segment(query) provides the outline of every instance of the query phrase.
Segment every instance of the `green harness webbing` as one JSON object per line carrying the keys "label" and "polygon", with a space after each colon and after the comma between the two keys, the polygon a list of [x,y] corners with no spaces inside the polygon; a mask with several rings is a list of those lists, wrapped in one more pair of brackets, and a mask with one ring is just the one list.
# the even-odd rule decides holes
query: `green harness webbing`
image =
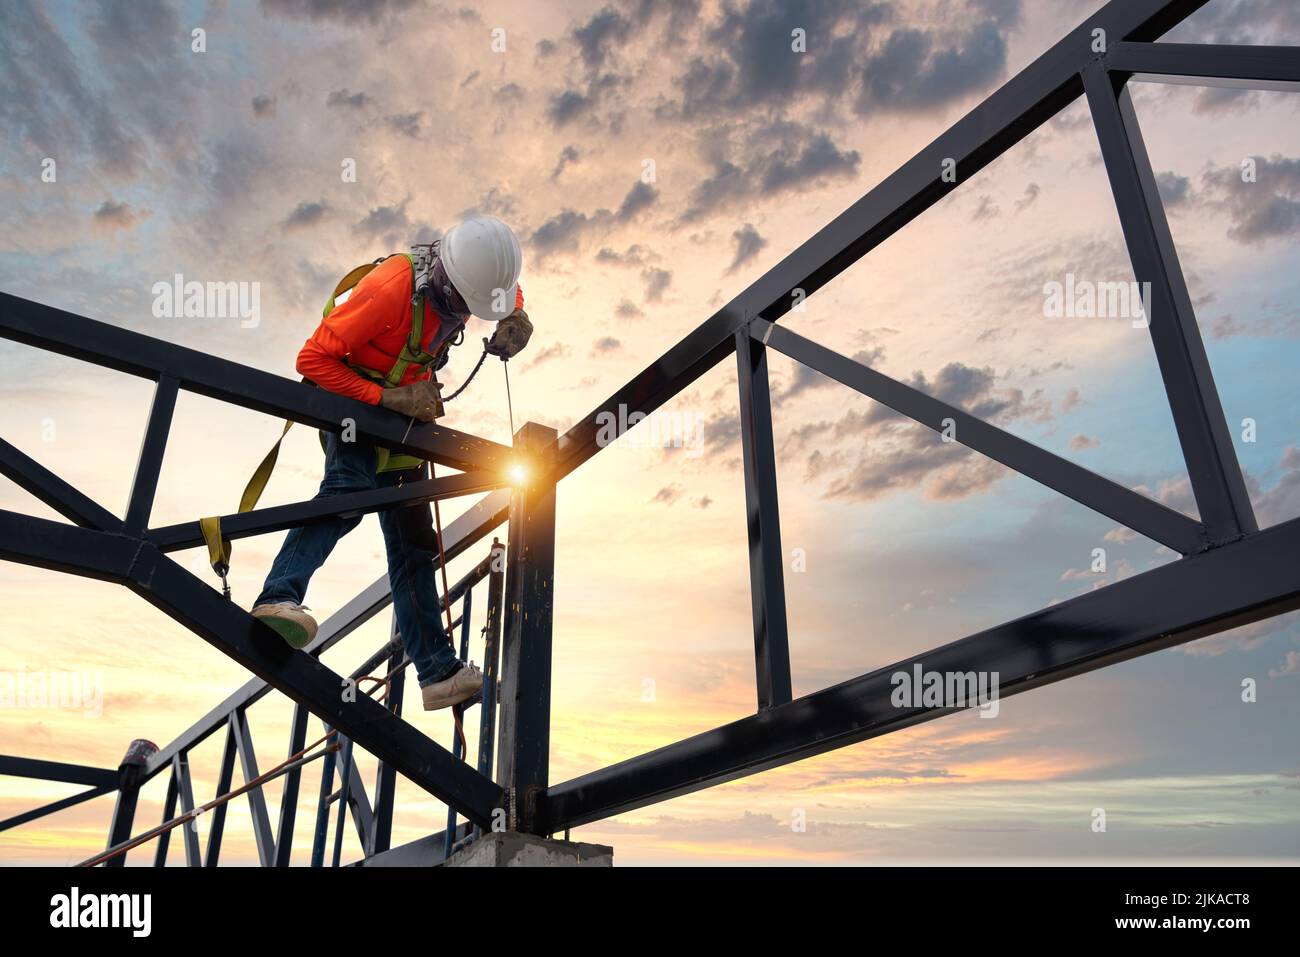
{"label": "green harness webbing", "polygon": [[[412,365],[427,367],[437,361],[451,347],[452,339],[448,338],[432,353],[424,351],[422,342],[425,308],[423,296],[412,300],[411,331],[393,366],[387,373],[348,363],[349,368],[368,379],[388,388],[396,387]],[[229,599],[230,591],[227,579],[231,556],[231,542],[222,535],[220,515],[199,519],[200,530],[208,548],[210,565],[222,581],[223,593]],[[249,512],[256,506],[274,470],[283,441],[294,424],[293,420],[286,420],[280,436],[252,474],[240,498],[238,513]],[[353,288],[378,265],[389,257],[382,257],[376,261],[356,267],[341,279],[323,309],[323,318],[328,317],[335,307],[336,299],[346,291]],[[389,449],[377,447],[377,472],[385,472],[419,467],[425,460],[408,454],[393,454]],[[414,259],[410,254],[403,254],[411,265],[413,288],[416,281]],[[325,431],[319,431],[321,446],[325,449]]]}

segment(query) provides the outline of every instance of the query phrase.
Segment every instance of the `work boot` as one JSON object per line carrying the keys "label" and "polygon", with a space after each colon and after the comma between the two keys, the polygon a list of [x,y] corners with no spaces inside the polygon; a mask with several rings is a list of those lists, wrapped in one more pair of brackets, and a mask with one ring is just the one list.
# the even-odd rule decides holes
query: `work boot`
{"label": "work boot", "polygon": [[277,633],[294,649],[303,649],[317,634],[317,623],[307,612],[306,606],[288,601],[256,605],[251,612],[254,617],[261,621]]}
{"label": "work boot", "polygon": [[446,708],[464,701],[470,698],[481,689],[483,678],[481,671],[472,662],[461,666],[454,674],[443,680],[421,688],[423,709],[429,711]]}

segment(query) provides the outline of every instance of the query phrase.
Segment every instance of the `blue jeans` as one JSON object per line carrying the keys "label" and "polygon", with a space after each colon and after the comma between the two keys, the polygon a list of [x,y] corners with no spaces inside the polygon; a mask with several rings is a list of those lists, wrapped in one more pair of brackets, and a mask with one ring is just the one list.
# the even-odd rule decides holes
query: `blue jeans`
{"label": "blue jeans", "polygon": [[[438,542],[428,503],[380,511],[379,519],[386,546],[390,586],[400,639],[415,668],[420,687],[445,679],[460,668],[459,660],[441,621],[441,602],[435,575],[439,559]],[[287,601],[302,604],[311,576],[324,563],[339,540],[361,522],[362,515],[334,519],[291,529],[276,558],[255,604]],[[315,499],[395,485],[428,477],[427,464],[415,469],[377,473],[375,445],[362,439],[344,443],[335,433],[326,434],[325,475]]]}

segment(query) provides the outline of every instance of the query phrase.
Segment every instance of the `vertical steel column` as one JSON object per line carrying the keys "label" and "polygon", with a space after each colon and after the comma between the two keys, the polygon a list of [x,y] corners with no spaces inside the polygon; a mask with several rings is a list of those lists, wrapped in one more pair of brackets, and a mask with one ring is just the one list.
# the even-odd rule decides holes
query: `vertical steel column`
{"label": "vertical steel column", "polygon": [[[396,771],[391,765],[381,760],[376,771],[376,781],[373,840],[366,856],[370,856],[390,849],[393,816],[395,803]],[[402,712],[403,696],[405,684],[405,673],[394,675],[388,691],[387,706],[393,714],[400,716]],[[390,674],[402,664],[405,652],[399,643],[387,659],[385,674]],[[399,634],[394,613],[390,630],[390,641],[399,641]]]}
{"label": "vertical steel column", "polygon": [[791,701],[792,687],[783,573],[783,566],[770,395],[765,346],[751,336],[746,326],[735,334],[745,488],[758,707],[760,711]]}
{"label": "vertical steel column", "polygon": [[504,546],[494,537],[490,558],[488,597],[485,623],[484,680],[481,709],[478,771],[485,776],[491,777],[496,721],[497,692],[499,679],[506,554]]}
{"label": "vertical steel column", "polygon": [[[179,800],[179,810],[182,815],[192,812],[195,806],[187,752],[179,752],[172,757],[173,777],[176,783]],[[181,826],[185,855],[186,867],[202,867],[202,854],[196,829],[197,820],[192,819]]]}
{"label": "vertical steel column", "polygon": [[[148,761],[159,750],[154,743],[145,739],[135,739],[131,743],[119,767],[119,785],[106,848],[111,848],[130,839],[140,789]],[[124,867],[127,855],[126,851],[106,861],[104,867]]]}
{"label": "vertical steel column", "polygon": [[[316,868],[323,867],[325,845],[327,840],[330,815],[330,799],[335,771],[337,750],[328,750],[324,757],[313,842],[310,866]],[[332,730],[328,724],[323,724],[326,735]],[[337,743],[339,739],[336,735],[333,743]],[[326,743],[331,743],[327,736]]]}
{"label": "vertical steel column", "polygon": [[[177,780],[174,767],[168,777],[168,786],[162,814],[161,824],[165,824],[174,816],[177,799]],[[158,836],[156,845],[154,867],[165,867],[168,853],[171,833],[169,829]]]}
{"label": "vertical steel column", "polygon": [[[469,661],[469,637],[472,602],[472,587],[465,591],[461,606],[461,637],[459,651],[459,659],[463,662]],[[448,806],[445,838],[444,859],[451,856],[455,840],[457,817],[455,809]],[[453,755],[458,759],[468,756],[462,752],[461,734],[453,732]],[[457,722],[463,726],[463,718],[465,711],[465,703],[453,705],[452,710]],[[467,740],[464,747],[468,747]]]}
{"label": "vertical steel column", "polygon": [[512,495],[509,523],[509,560],[506,577],[498,781],[508,796],[511,829],[546,835],[545,796],[548,785],[552,623],[556,501],[554,462],[556,430],[529,421],[514,438],[526,476]]}
{"label": "vertical steel column", "polygon": [[[138,786],[129,786],[125,784],[118,789],[106,850],[129,840],[135,812],[138,801]],[[104,867],[123,867],[128,853],[122,853],[104,862]]]}
{"label": "vertical steel column", "polygon": [[[295,767],[287,774],[280,804],[280,814],[275,843],[275,867],[288,867],[290,863],[301,777],[301,767]],[[309,713],[300,703],[296,703],[291,726],[288,756],[296,754],[304,749]]]}
{"label": "vertical steel column", "polygon": [[178,379],[163,374],[158,380],[130,494],[124,527],[125,534],[139,536],[148,525],[179,389]]}
{"label": "vertical steel column", "polygon": [[1094,61],[1082,72],[1086,94],[1137,281],[1150,286],[1150,313],[1147,320],[1201,520],[1211,545],[1226,542],[1258,529],[1176,251],[1175,246],[1129,92],[1122,79],[1110,75],[1102,62]]}
{"label": "vertical steel column", "polygon": [[[270,868],[275,862],[275,838],[271,828],[265,797],[261,785],[247,791],[253,828],[261,866]],[[237,751],[246,784],[258,777],[259,772],[245,708],[240,708],[231,713],[230,726],[234,734]]]}
{"label": "vertical steel column", "polygon": [[352,763],[353,741],[339,737],[342,742],[339,779],[340,785],[337,795],[338,816],[336,821],[332,862],[332,867],[339,868],[341,861],[341,848],[346,821],[349,812],[350,784],[353,772]]}
{"label": "vertical steel column", "polygon": [[[224,826],[229,801],[223,801],[213,810],[209,831],[207,852],[203,862],[205,867],[217,867],[224,833]],[[233,729],[227,720],[226,733],[215,796],[220,796],[229,792],[232,788],[236,745]]]}

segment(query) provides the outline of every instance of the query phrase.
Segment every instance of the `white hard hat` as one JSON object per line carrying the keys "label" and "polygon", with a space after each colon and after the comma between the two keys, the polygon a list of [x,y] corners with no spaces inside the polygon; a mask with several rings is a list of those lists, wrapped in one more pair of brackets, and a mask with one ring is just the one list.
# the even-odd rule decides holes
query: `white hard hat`
{"label": "white hard hat", "polygon": [[516,286],[521,271],[522,255],[518,241],[510,227],[495,217],[488,215],[475,215],[453,226],[441,241],[440,255],[447,276],[474,316],[491,321],[503,319],[515,310]]}

